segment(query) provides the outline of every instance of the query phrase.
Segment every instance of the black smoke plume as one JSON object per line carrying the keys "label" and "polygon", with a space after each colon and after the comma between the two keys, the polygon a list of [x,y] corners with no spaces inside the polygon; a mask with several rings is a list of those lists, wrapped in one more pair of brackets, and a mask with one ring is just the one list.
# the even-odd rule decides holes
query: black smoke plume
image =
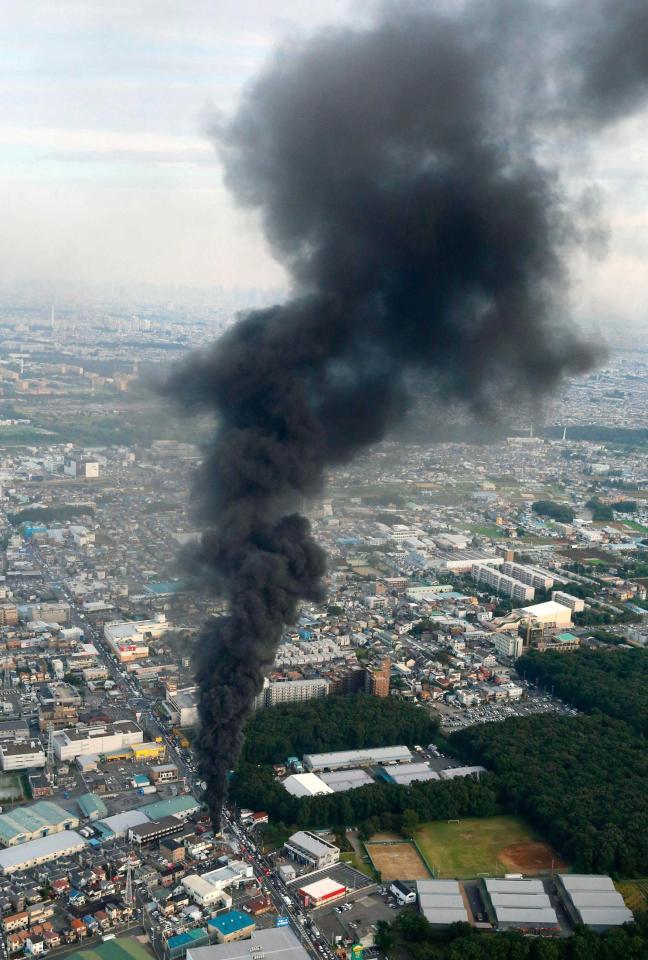
{"label": "black smoke plume", "polygon": [[200,763],[212,819],[218,828],[228,774],[240,754],[244,724],[273,660],[285,624],[294,621],[300,600],[320,601],[326,562],[305,518],[293,512],[301,497],[321,490],[325,470],[379,439],[407,413],[409,375],[433,381],[441,398],[463,402],[479,415],[501,400],[548,391],[566,375],[588,368],[595,354],[566,321],[564,257],[587,235],[562,191],[556,173],[537,159],[537,148],[552,123],[594,129],[638,101],[646,78],[646,1],[559,5],[500,0],[441,11],[399,5],[368,27],[325,31],[308,41],[283,46],[246,95],[235,117],[216,131],[230,189],[241,203],[259,210],[269,242],[293,279],[293,297],[285,304],[247,314],[208,351],[190,356],[174,373],[166,389],[189,407],[213,410],[219,426],[198,480],[198,498],[205,527],[197,559],[212,586],[228,596],[229,616],[208,623],[200,645]]}

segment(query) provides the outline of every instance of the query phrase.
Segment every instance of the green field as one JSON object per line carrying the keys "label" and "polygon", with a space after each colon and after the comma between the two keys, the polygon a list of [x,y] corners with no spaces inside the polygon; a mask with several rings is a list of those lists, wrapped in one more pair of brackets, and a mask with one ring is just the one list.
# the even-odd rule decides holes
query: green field
{"label": "green field", "polygon": [[633,530],[640,533],[648,533],[648,527],[647,527],[636,521],[632,520],[624,520],[623,522],[624,526]]}
{"label": "green field", "polygon": [[150,950],[133,937],[128,936],[96,945],[89,949],[77,951],[67,955],[67,960],[152,960],[153,955]]}
{"label": "green field", "polygon": [[416,840],[430,866],[438,877],[475,877],[481,874],[500,875],[509,872],[520,872],[526,875],[530,874],[550,872],[552,858],[556,869],[566,869],[567,865],[557,857],[523,818],[514,816],[498,816],[486,818],[470,818],[455,822],[437,821],[424,824],[416,831]]}

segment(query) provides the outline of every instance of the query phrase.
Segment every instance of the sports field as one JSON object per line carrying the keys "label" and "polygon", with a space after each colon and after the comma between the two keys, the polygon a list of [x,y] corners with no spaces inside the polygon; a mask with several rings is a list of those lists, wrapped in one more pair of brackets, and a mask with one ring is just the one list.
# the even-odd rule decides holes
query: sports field
{"label": "sports field", "polygon": [[568,870],[568,866],[535,832],[523,818],[512,816],[464,819],[457,822],[436,821],[424,824],[416,831],[416,839],[428,862],[437,876],[457,878],[475,877],[481,874],[494,875],[518,872],[527,875],[550,873],[553,864],[554,870]]}
{"label": "sports field", "polygon": [[77,951],[67,955],[66,960],[152,960],[153,956],[152,952],[134,937],[126,936],[121,938],[98,944],[89,949]]}
{"label": "sports field", "polygon": [[366,843],[365,848],[375,868],[380,874],[382,881],[388,881],[396,879],[409,880],[426,879],[430,877],[430,873],[412,842],[404,841],[398,842],[380,842]]}

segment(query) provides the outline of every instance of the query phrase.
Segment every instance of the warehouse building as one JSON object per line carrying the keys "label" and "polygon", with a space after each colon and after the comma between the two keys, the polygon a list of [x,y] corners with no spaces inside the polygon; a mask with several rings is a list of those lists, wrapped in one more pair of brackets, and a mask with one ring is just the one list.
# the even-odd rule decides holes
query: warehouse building
{"label": "warehouse building", "polygon": [[470,776],[478,778],[481,773],[485,773],[486,769],[482,766],[477,765],[475,766],[463,766],[451,767],[441,770],[439,775],[442,780],[448,780],[466,777]]}
{"label": "warehouse building", "polygon": [[230,911],[213,918],[208,922],[207,927],[209,933],[214,935],[218,943],[228,943],[249,938],[256,928],[256,924],[249,914],[238,911]]}
{"label": "warehouse building", "polygon": [[380,771],[380,776],[389,783],[404,785],[417,781],[438,780],[440,775],[432,770],[428,764],[420,762],[412,762],[386,767],[382,767]]}
{"label": "warehouse building", "polygon": [[127,811],[99,820],[94,823],[94,827],[99,833],[103,840],[126,837],[130,828],[148,822],[148,817],[139,809]]}
{"label": "warehouse building", "polygon": [[167,816],[177,816],[186,819],[193,813],[200,809],[200,803],[192,796],[188,795],[185,795],[149,803],[139,809],[151,820],[158,820]]}
{"label": "warehouse building", "polygon": [[302,898],[306,908],[316,909],[320,907],[334,902],[346,896],[347,892],[347,887],[328,877],[319,880],[300,888],[298,892]]}
{"label": "warehouse building", "polygon": [[330,794],[334,792],[332,788],[314,773],[301,773],[289,776],[283,782],[283,786],[291,796],[304,797]]}
{"label": "warehouse building", "polygon": [[486,878],[483,882],[484,901],[490,915],[498,929],[503,930],[515,929],[532,934],[550,930],[559,930],[558,919],[540,880],[521,880]]}
{"label": "warehouse building", "polygon": [[407,762],[411,762],[413,757],[409,749],[403,745],[389,747],[381,747],[370,749],[342,751],[316,754],[305,754],[303,760],[305,769],[312,772],[369,766],[380,764]]}
{"label": "warehouse building", "polygon": [[95,754],[105,754],[111,751],[123,750],[124,748],[143,741],[143,732],[137,724],[130,720],[121,720],[113,723],[87,727],[81,726],[60,730],[53,735],[54,752],[57,760],[62,762],[72,760],[79,756]]}
{"label": "warehouse building", "polygon": [[602,932],[610,928],[631,922],[634,918],[632,912],[626,907],[622,896],[615,888],[610,876],[588,875],[577,875],[558,875],[557,888],[568,914],[574,923],[582,924],[598,932]]}
{"label": "warehouse building", "polygon": [[162,759],[166,751],[166,747],[164,743],[151,742],[143,742],[135,744],[131,747],[133,758],[139,761],[153,759]]}
{"label": "warehouse building", "polygon": [[319,779],[329,786],[333,792],[344,792],[349,790],[372,784],[374,781],[370,775],[364,770],[360,768],[349,768],[341,770],[323,772],[319,774]]}
{"label": "warehouse building", "polygon": [[81,796],[77,799],[77,803],[81,811],[82,816],[91,820],[96,820],[108,816],[108,810],[105,804],[101,798],[91,793],[88,793]]}
{"label": "warehouse building", "polygon": [[113,621],[106,623],[104,627],[104,636],[115,657],[123,664],[148,657],[149,651],[149,642],[162,636],[168,631],[169,627],[164,614],[159,614],[154,620],[121,622]]}
{"label": "warehouse building", "polygon": [[253,931],[250,939],[222,944],[200,947],[191,946],[187,951],[187,960],[260,960],[264,957],[272,957],[272,960],[310,960],[310,956],[289,926],[257,930]]}
{"label": "warehouse building", "polygon": [[26,870],[44,863],[64,857],[82,850],[86,845],[84,838],[74,830],[66,830],[61,832],[23,843],[5,850],[0,850],[0,873],[7,875]]}
{"label": "warehouse building", "polygon": [[459,922],[470,922],[458,880],[417,880],[417,892],[420,911],[432,926],[438,929],[442,929]]}
{"label": "warehouse building", "polygon": [[3,772],[40,768],[46,766],[46,759],[42,744],[37,740],[26,740],[22,741],[12,742],[7,741],[0,744],[0,766]]}
{"label": "warehouse building", "polygon": [[28,806],[15,808],[9,812],[0,816],[0,845],[4,847],[10,847],[78,827],[80,822],[78,817],[70,813],[54,802],[43,800]]}
{"label": "warehouse building", "polygon": [[286,841],[285,848],[289,857],[297,862],[308,865],[315,870],[319,870],[339,862],[340,851],[337,846],[309,831],[298,831]]}

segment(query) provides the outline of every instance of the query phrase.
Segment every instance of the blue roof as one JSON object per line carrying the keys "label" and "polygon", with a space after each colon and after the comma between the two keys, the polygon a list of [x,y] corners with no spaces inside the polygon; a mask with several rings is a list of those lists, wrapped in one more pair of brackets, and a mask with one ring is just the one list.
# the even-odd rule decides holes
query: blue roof
{"label": "blue roof", "polygon": [[239,911],[232,911],[219,915],[213,918],[208,921],[208,927],[214,927],[223,935],[228,935],[250,927],[255,926],[255,922],[249,915]]}
{"label": "blue roof", "polygon": [[207,941],[208,937],[204,928],[196,928],[196,929],[173,936],[168,939],[167,944],[170,949],[190,944],[203,939]]}

